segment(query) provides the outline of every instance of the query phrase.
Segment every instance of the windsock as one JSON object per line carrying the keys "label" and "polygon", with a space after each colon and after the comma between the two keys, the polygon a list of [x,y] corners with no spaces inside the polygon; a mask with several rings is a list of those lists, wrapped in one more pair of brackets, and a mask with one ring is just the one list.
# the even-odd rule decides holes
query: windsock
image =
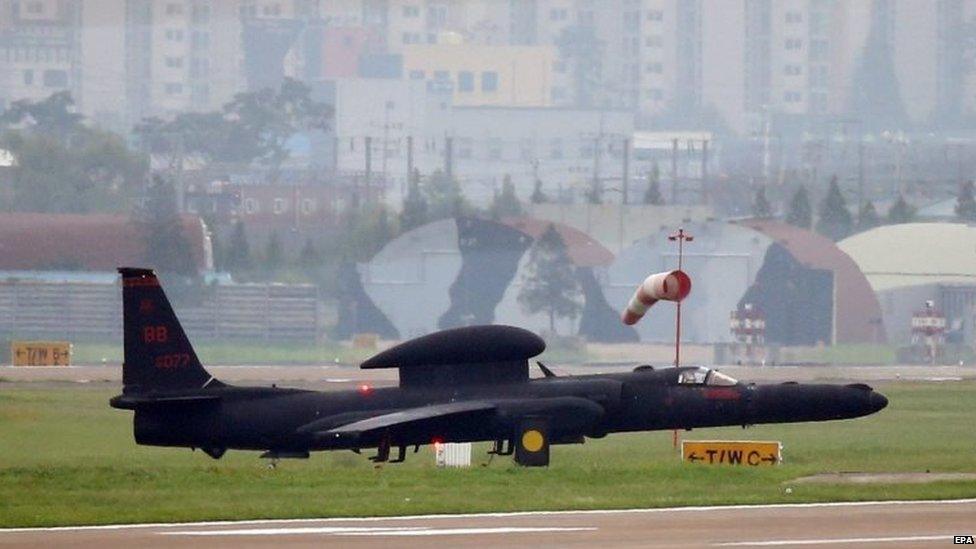
{"label": "windsock", "polygon": [[623,324],[630,325],[637,323],[651,306],[660,300],[672,301],[677,302],[683,300],[691,291],[691,278],[680,269],[651,275],[644,280],[638,287],[622,316]]}

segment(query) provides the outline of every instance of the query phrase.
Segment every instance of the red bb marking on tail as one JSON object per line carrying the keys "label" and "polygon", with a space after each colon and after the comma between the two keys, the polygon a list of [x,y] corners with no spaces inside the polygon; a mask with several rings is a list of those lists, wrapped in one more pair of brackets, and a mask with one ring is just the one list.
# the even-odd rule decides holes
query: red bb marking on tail
{"label": "red bb marking on tail", "polygon": [[123,287],[157,287],[160,285],[158,279],[153,277],[146,277],[144,278],[129,278],[123,279]]}

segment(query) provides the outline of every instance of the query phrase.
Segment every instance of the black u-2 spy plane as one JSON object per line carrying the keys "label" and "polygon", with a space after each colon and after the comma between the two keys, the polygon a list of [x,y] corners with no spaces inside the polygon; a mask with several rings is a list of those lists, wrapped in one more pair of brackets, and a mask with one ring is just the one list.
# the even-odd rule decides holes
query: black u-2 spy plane
{"label": "black u-2 spy plane", "polygon": [[279,458],[307,458],[312,451],[377,449],[373,462],[403,462],[408,448],[438,442],[493,441],[492,454],[513,456],[518,465],[548,466],[551,445],[578,443],[610,433],[768,423],[834,420],[868,415],[886,407],[887,399],[866,385],[743,384],[722,373],[701,367],[655,369],[639,365],[633,372],[559,377],[539,362],[544,377],[530,379],[528,360],[544,351],[545,341],[527,330],[508,326],[477,326],[445,330],[399,344],[364,361],[361,368],[399,368],[399,387],[326,392],[285,388],[228,386],[211,376],[200,363],[152,269],[120,268],[123,287],[124,337],[123,393],[111,399],[111,407],[134,410],[134,438],[141,445],[199,448],[217,460],[229,449],[258,450],[274,464]]}

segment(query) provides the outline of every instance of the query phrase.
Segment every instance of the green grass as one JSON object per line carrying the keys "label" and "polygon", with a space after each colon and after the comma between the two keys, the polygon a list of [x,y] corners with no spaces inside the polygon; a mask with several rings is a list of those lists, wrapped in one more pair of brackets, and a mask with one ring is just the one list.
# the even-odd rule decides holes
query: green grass
{"label": "green grass", "polygon": [[[490,466],[459,470],[436,470],[429,448],[409,457],[407,463],[374,469],[365,457],[346,452],[320,453],[305,461],[284,461],[276,472],[267,470],[254,452],[229,452],[220,462],[190,450],[138,447],[131,439],[131,413],[108,408],[109,390],[80,387],[47,388],[5,384],[0,389],[0,526],[53,525],[161,521],[443,513],[512,510],[613,508],[773,502],[976,497],[976,482],[872,485],[790,484],[792,478],[823,472],[850,471],[891,472],[976,472],[974,437],[976,382],[941,384],[892,384],[880,387],[890,398],[891,406],[875,416],[844,422],[697,430],[684,437],[782,440],[785,463],[777,467],[754,469],[681,464],[671,446],[671,432],[614,435],[579,446],[554,447],[551,468],[529,469],[515,467],[509,458],[497,458]],[[477,448],[476,461],[484,462],[483,448]]]}
{"label": "green grass", "polygon": [[[378,351],[367,349],[357,349],[336,342],[310,343],[261,343],[239,342],[207,342],[194,343],[194,348],[202,362],[209,365],[217,365],[226,364],[237,365],[245,364],[250,365],[329,364],[338,361],[345,364],[362,362]],[[73,364],[99,364],[104,362],[117,364],[122,362],[122,344],[87,342],[73,343]],[[573,363],[584,362],[587,358],[585,351],[553,346],[548,349],[538,359],[544,362]]]}
{"label": "green grass", "polygon": [[[375,350],[356,349],[333,342],[325,342],[320,344],[286,343],[216,342],[200,342],[193,345],[202,362],[209,365],[232,364],[331,364],[337,359],[343,363],[358,363],[375,354]],[[122,344],[78,342],[73,345],[73,364],[122,363]]]}
{"label": "green grass", "polygon": [[882,365],[893,364],[897,363],[897,348],[892,345],[854,344],[839,345],[819,347],[803,347],[784,349],[781,353],[780,362],[807,362],[840,365]]}

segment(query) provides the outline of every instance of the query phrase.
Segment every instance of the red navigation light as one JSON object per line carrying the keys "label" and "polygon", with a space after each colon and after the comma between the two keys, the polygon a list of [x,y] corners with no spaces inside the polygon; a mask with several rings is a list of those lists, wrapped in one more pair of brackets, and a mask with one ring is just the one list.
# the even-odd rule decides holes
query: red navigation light
{"label": "red navigation light", "polygon": [[431,439],[431,444],[436,446],[437,445],[443,444],[443,438],[439,436],[436,436]]}
{"label": "red navigation light", "polygon": [[373,388],[368,384],[363,384],[359,385],[358,390],[361,395],[365,396],[369,395],[373,392]]}

